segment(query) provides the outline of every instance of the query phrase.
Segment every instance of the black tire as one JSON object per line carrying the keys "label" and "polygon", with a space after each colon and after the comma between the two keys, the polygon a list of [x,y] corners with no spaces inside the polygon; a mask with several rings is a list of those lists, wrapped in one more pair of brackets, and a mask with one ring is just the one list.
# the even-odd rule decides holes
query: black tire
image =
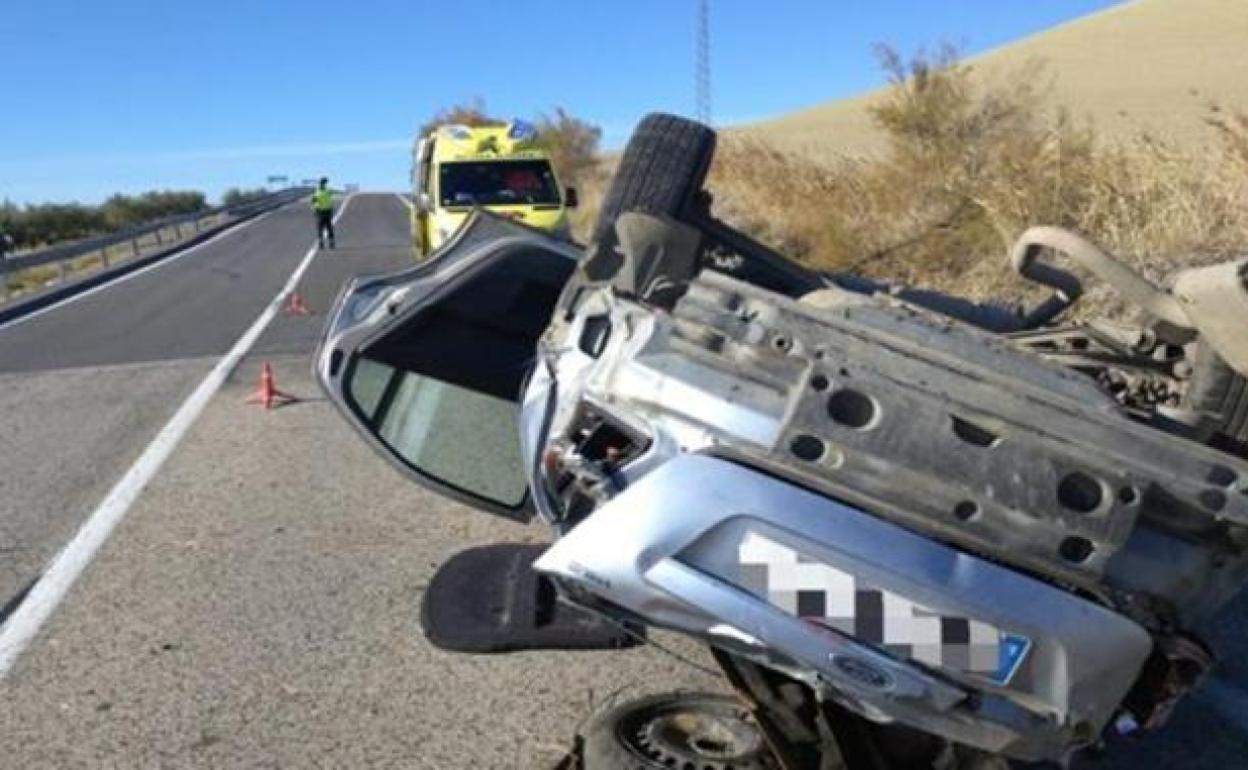
{"label": "black tire", "polygon": [[617,242],[614,226],[619,215],[629,210],[686,220],[696,206],[714,154],[717,135],[713,130],[699,123],[669,114],[651,113],[643,118],[635,129],[624,151],[602,203],[592,236],[592,248],[585,268],[591,279],[599,279],[611,273],[611,258]]}
{"label": "black tire", "polygon": [[672,693],[651,696],[619,705],[595,717],[584,732],[583,770],[644,770],[694,767],[698,770],[771,770],[778,768],[761,732],[739,700],[728,696],[702,693]]}
{"label": "black tire", "polygon": [[1189,408],[1204,414],[1211,420],[1215,431],[1210,443],[1216,447],[1243,457],[1248,457],[1248,380],[1230,367],[1206,344],[1201,344],[1196,354],[1191,386],[1187,394],[1187,404]]}

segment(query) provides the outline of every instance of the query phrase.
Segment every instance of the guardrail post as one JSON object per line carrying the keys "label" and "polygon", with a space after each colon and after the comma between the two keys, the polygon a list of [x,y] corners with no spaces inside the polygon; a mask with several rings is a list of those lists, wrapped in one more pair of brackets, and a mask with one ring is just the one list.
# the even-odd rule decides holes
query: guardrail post
{"label": "guardrail post", "polygon": [[9,275],[10,271],[9,260],[0,254],[0,300],[7,301],[11,296],[11,291],[9,283]]}
{"label": "guardrail post", "polygon": [[106,247],[101,249],[101,269],[105,269],[109,267],[109,261],[108,248]]}
{"label": "guardrail post", "polygon": [[58,261],[58,281],[64,283],[68,278],[67,259]]}

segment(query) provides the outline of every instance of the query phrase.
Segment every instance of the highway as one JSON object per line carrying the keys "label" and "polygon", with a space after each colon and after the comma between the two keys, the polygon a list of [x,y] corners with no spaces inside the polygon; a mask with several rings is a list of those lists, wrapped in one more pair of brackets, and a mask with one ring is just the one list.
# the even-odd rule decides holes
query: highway
{"label": "highway", "polygon": [[[295,204],[265,215],[219,236],[184,256],[178,256],[144,272],[0,330],[0,373],[33,371],[199,358],[224,354],[284,284],[314,239],[313,225],[303,204]],[[315,272],[307,278],[311,288],[331,285],[353,272],[394,268],[404,258],[391,248],[373,248],[380,244],[391,246],[402,241],[396,226],[402,224],[401,205],[393,195],[362,195],[352,201],[341,224],[345,236],[338,251],[326,251],[315,263]]]}
{"label": "highway", "polygon": [[[328,308],[346,277],[410,265],[406,205],[394,194],[352,195],[338,224],[338,249],[313,254],[296,286],[314,316],[275,315],[204,407],[7,675],[0,672],[0,767],[360,767],[551,767],[587,713],[613,698],[678,687],[718,688],[718,681],[651,648],[615,653],[527,653],[482,657],[444,654],[425,643],[418,624],[419,594],[440,562],[470,544],[541,541],[547,532],[478,514],[418,490],[371,453],[320,395],[310,376],[310,355]],[[0,618],[36,601],[35,581],[141,458],[271,304],[308,256],[314,236],[309,212],[300,204],[273,212],[180,256],[0,330]],[[302,400],[270,412],[246,403],[262,361],[272,361],[279,386]],[[669,638],[684,655],[701,652]]]}
{"label": "highway", "polygon": [[[310,215],[301,203],[270,213],[147,270],[23,320],[0,327],[0,418],[6,428],[0,441],[0,467],[4,468],[0,511],[0,607],[26,587],[42,565],[80,524],[83,516],[142,449],[186,395],[275,297],[314,239]],[[403,263],[400,203],[392,196],[360,196],[344,214],[342,247],[315,260],[300,290],[327,304],[348,274],[389,270]],[[261,352],[310,350],[319,326],[305,319],[278,318]]]}

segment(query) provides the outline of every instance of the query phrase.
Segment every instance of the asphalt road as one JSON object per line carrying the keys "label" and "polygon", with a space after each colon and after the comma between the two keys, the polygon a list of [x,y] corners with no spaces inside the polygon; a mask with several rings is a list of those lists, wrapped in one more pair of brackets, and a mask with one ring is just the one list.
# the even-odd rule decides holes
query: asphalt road
{"label": "asphalt road", "polygon": [[[339,249],[318,253],[297,287],[314,316],[277,316],[197,421],[7,678],[0,682],[0,767],[550,767],[588,714],[622,694],[721,685],[714,679],[652,648],[613,653],[538,653],[478,657],[442,653],[426,643],[417,623],[421,591],[444,558],[473,543],[541,540],[546,531],[491,518],[420,491],[370,452],[320,395],[310,377],[309,356],[328,307],[347,275],[393,269],[408,262],[406,208],[396,196],[355,196],[339,224]],[[284,210],[163,267],[1,332],[0,463],[10,469],[0,501],[0,590],[20,594],[212,365],[273,298],[311,243],[307,212]],[[263,361],[272,361],[279,386],[302,400],[271,412],[245,403]],[[699,656],[697,648],[669,639],[684,655]],[[59,332],[78,335],[64,344],[49,345]]]}
{"label": "asphalt road", "polygon": [[[312,216],[301,202],[267,214],[179,256],[25,320],[0,326],[0,543],[0,609],[19,597],[205,374],[274,298],[314,241]],[[393,195],[361,195],[352,200],[339,223],[340,248],[318,254],[300,287],[310,306],[323,312],[347,275],[392,269],[405,263],[405,208]],[[324,316],[308,318],[277,316],[259,352],[310,350]]]}
{"label": "asphalt road", "polygon": [[[42,639],[0,687],[0,753],[13,767],[412,768],[550,768],[590,712],[617,697],[681,688],[715,688],[720,683],[654,650],[478,656],[441,652],[424,641],[419,624],[420,594],[443,559],[474,543],[542,541],[547,532],[479,514],[416,488],[373,454],[325,401],[317,400],[305,355],[286,355],[273,360],[279,385],[308,400],[268,412],[243,403],[251,384],[243,377],[220,392],[50,623]],[[698,654],[681,640],[669,640],[686,654]],[[242,372],[254,376],[254,360]]]}
{"label": "asphalt road", "polygon": [[[151,270],[124,279],[96,292],[34,317],[0,329],[0,372],[20,372],[195,358],[224,354],[280,289],[314,240],[313,221],[305,203],[297,203],[262,216],[182,256],[166,260]],[[346,213],[355,221],[369,222],[383,206],[399,206],[393,198],[361,196]],[[348,236],[344,226],[344,249]]]}

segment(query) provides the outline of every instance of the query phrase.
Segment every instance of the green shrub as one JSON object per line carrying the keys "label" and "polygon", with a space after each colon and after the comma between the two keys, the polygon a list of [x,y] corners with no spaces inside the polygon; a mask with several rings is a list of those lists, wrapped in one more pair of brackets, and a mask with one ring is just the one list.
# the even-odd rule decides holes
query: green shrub
{"label": "green shrub", "polygon": [[205,196],[199,191],[152,191],[136,195],[115,195],[96,206],[77,203],[50,203],[19,206],[7,201],[0,205],[0,230],[13,238],[17,249],[32,249],[55,243],[111,232],[169,216],[203,210],[206,206]]}
{"label": "green shrub", "polygon": [[221,201],[221,206],[235,206],[264,196],[268,194],[268,190],[262,187],[246,189],[242,188],[233,187],[228,189],[223,193]]}

